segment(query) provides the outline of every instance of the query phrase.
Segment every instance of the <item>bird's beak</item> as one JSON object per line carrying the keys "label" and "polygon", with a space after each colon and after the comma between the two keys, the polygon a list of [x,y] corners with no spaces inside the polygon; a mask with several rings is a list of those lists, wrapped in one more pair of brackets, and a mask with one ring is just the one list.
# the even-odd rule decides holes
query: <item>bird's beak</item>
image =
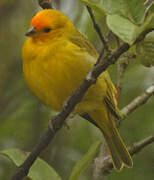
{"label": "bird's beak", "polygon": [[37,32],[36,28],[33,26],[32,25],[28,31],[27,31],[25,35],[28,36],[32,36],[36,34]]}

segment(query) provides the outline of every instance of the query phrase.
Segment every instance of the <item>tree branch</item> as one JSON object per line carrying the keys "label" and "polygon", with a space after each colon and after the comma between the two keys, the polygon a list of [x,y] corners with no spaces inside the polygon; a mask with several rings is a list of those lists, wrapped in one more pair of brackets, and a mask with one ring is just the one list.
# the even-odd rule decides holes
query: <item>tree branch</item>
{"label": "tree branch", "polygon": [[38,0],[39,5],[44,9],[52,9],[53,8],[52,5],[51,0]]}
{"label": "tree branch", "polygon": [[88,6],[86,6],[92,20],[93,24],[93,25],[101,40],[105,50],[106,50],[106,52],[110,54],[111,53],[109,49],[108,44],[105,39],[98,24],[96,23],[95,16],[93,14],[92,9]]}
{"label": "tree branch", "polygon": [[139,152],[145,147],[150,144],[154,142],[154,135],[152,135],[136,143],[133,143],[133,144],[129,149],[130,154],[133,155]]}
{"label": "tree branch", "polygon": [[143,4],[147,7],[148,7],[153,4],[154,4],[154,0],[145,0],[147,1]]}
{"label": "tree branch", "polygon": [[130,63],[133,58],[136,58],[136,55],[132,53],[126,53],[125,55],[121,57],[117,63],[117,81],[116,85],[117,91],[117,101],[119,105],[120,100],[120,96],[121,94],[123,81],[124,75],[126,71],[126,70],[128,67]]}
{"label": "tree branch", "polygon": [[[99,180],[103,178],[104,176],[109,174],[109,172],[110,174],[113,168],[113,165],[110,157],[108,156],[104,158],[104,155],[103,158],[99,158],[101,157],[95,159],[95,164],[97,164],[97,168],[98,168],[97,171],[95,171],[97,174],[94,173],[94,180]],[[133,155],[139,152],[145,147],[154,142],[154,135],[152,135],[140,141],[135,143],[130,147],[128,148],[131,155]],[[99,165],[101,167],[98,167]]]}
{"label": "tree branch", "polygon": [[[102,179],[102,180],[104,179],[106,175],[110,173],[113,167],[110,157],[105,154],[108,154],[103,152],[107,150],[103,150],[106,148],[104,143],[103,143],[100,150],[100,154],[98,156],[95,160],[95,166],[93,176],[94,176],[94,180],[98,180]],[[154,85],[151,85],[150,87],[145,90],[146,91],[134,99],[131,103],[124,107],[121,111],[125,119],[125,117],[126,117],[134,111],[134,110],[142,105],[147,102],[148,99],[153,95],[154,95]],[[151,137],[147,138],[142,141],[138,142],[140,143],[135,143],[129,150],[131,154],[137,153],[139,151],[143,148],[150,143],[152,143],[154,140],[154,135]],[[151,139],[152,141],[150,141]]]}
{"label": "tree branch", "polygon": [[124,74],[129,64],[128,60],[126,58],[122,57],[122,59],[121,57],[117,63],[117,81],[116,85],[117,91],[117,100],[119,106],[121,91],[122,91],[122,87]]}
{"label": "tree branch", "polygon": [[121,111],[124,116],[127,115],[128,115],[132,112],[138,107],[146,103],[149,98],[153,95],[154,95],[154,84],[150,86],[150,87],[146,89],[144,93],[143,93],[139,96],[134,99],[131,103],[124,107]]}

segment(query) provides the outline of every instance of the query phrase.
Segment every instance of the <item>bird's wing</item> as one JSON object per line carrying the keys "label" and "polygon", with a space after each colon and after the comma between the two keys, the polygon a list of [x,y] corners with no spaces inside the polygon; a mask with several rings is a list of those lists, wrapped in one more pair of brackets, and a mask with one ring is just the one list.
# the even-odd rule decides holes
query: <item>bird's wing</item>
{"label": "bird's wing", "polygon": [[80,33],[76,36],[77,35],[71,36],[70,35],[69,40],[74,44],[80,48],[81,50],[86,52],[93,57],[94,57],[94,60],[95,62],[98,56],[98,54],[96,50],[92,44],[81,34]]}
{"label": "bird's wing", "polygon": [[[110,76],[106,70],[101,76],[105,82],[107,86],[107,92],[105,98],[104,96],[104,101],[107,106],[112,114],[118,119],[120,118],[120,114],[119,110],[117,106],[116,93],[116,89],[111,80]],[[98,55],[97,51],[95,49],[91,43],[81,34],[79,35],[81,36],[71,36],[70,39],[71,42],[81,48],[81,50],[85,51],[94,58],[92,58],[94,62],[92,63],[95,63],[97,59]]]}
{"label": "bird's wing", "polygon": [[116,96],[117,92],[115,87],[112,82],[108,73],[106,73],[104,77],[104,79],[107,85],[107,92],[105,98],[104,96],[104,101],[106,105],[107,105],[110,111],[116,119],[120,119],[121,117],[120,112],[117,106],[117,101]]}

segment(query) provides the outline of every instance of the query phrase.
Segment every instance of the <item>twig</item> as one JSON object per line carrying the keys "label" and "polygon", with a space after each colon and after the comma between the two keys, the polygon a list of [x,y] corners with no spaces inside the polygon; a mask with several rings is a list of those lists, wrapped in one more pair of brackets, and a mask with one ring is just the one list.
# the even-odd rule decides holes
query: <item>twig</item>
{"label": "twig", "polygon": [[[93,176],[94,176],[94,180],[100,180],[100,176],[103,180],[105,175],[110,173],[113,167],[112,164],[111,160],[109,156],[105,156],[104,158],[104,153],[101,152],[105,151],[102,149],[105,147],[104,144],[102,144],[100,154],[98,156],[95,160],[95,166]],[[153,95],[154,95],[154,85],[151,85],[150,87],[146,89],[146,91],[139,96],[137,97],[129,104],[122,109],[121,112],[123,114],[124,118],[128,116],[130,114],[138,107],[142,105],[147,102],[148,99]],[[145,139],[142,143],[139,143],[139,146],[135,144],[135,146],[133,146],[133,149],[130,149],[130,153],[133,154],[139,150],[141,149],[139,147],[143,148],[144,147],[146,142],[149,142],[150,144],[150,140]],[[149,139],[151,137],[150,135]]]}
{"label": "twig", "polygon": [[119,105],[120,99],[120,97],[122,89],[123,80],[125,72],[129,65],[131,60],[134,58],[136,58],[136,55],[132,53],[126,53],[122,58],[121,57],[117,63],[117,82],[116,86],[117,90],[117,101]]}
{"label": "twig", "polygon": [[117,101],[119,105],[121,92],[122,90],[122,86],[124,74],[129,64],[129,61],[124,57],[122,57],[122,59],[121,57],[117,63],[117,82],[116,86],[117,90]]}
{"label": "twig", "polygon": [[154,95],[154,85],[152,85],[147,89],[146,89],[144,93],[143,93],[139,96],[137,97],[129,104],[122,109],[121,112],[124,116],[127,115],[128,115],[137,108],[137,107],[142,105],[146,103],[149,98],[153,95]]}
{"label": "twig", "polygon": [[[28,174],[29,170],[41,152],[48,146],[50,142],[58,131],[63,125],[66,119],[69,115],[74,109],[77,104],[81,101],[84,95],[90,86],[95,83],[99,75],[107,69],[109,65],[113,64],[117,61],[120,56],[130,48],[129,44],[125,43],[120,47],[112,54],[110,56],[108,55],[105,56],[103,62],[101,62],[95,66],[93,68],[88,74],[79,87],[74,91],[72,95],[68,100],[67,104],[65,105],[63,110],[55,117],[51,120],[50,124],[52,124],[53,129],[48,128],[48,131],[45,132],[41,138],[39,142],[34,148],[30,154],[24,162],[17,170],[11,179],[12,180],[21,180]],[[145,36],[147,34],[153,30],[147,30],[140,36],[143,36],[139,39],[142,40]]]}
{"label": "twig", "polygon": [[121,43],[119,37],[116,35],[110,30],[109,31],[106,37],[106,41],[109,45],[110,41],[110,39],[111,41],[113,37],[114,38],[116,42],[118,48],[119,46],[120,48]]}
{"label": "twig", "polygon": [[95,65],[99,64],[101,60],[104,53],[104,47],[103,47],[100,53],[96,63]]}
{"label": "twig", "polygon": [[148,7],[152,5],[153,3],[154,5],[154,0],[145,0],[147,1],[143,4],[147,7]]}
{"label": "twig", "polygon": [[133,155],[137,153],[143,149],[145,147],[150,144],[154,142],[154,135],[152,135],[136,143],[132,143],[134,144],[132,146],[128,148],[131,155]]}
{"label": "twig", "polygon": [[39,5],[44,9],[52,9],[53,8],[52,5],[51,0],[38,0]]}
{"label": "twig", "polygon": [[110,54],[111,53],[109,49],[108,45],[103,35],[102,34],[101,30],[98,24],[97,24],[94,16],[92,10],[89,6],[86,6],[92,20],[93,24],[93,25],[101,40],[103,44],[104,48],[107,52],[108,53]]}
{"label": "twig", "polygon": [[[119,75],[118,79],[119,77],[119,82],[117,83],[119,83],[117,87],[117,100],[119,104],[121,90],[122,88],[122,81],[124,74],[125,71],[129,63],[127,63],[125,59],[121,60],[124,62],[120,63],[122,62],[118,62],[119,70],[118,75]],[[141,38],[142,40],[145,36],[144,37],[144,32],[141,34],[140,35],[133,44],[136,44],[141,41]],[[133,58],[136,56],[133,54],[129,54],[131,55],[126,56],[129,60],[129,58]],[[152,32],[154,29],[153,27],[151,30]]]}
{"label": "twig", "polygon": [[[111,161],[107,147],[107,145],[105,140],[104,137],[102,143],[99,154],[97,158],[95,158],[94,163],[94,169],[93,176],[93,180],[105,180],[106,177],[105,174],[102,173],[102,165],[107,163],[107,165],[110,159]],[[102,158],[99,158],[100,157]]]}
{"label": "twig", "polygon": [[[99,158],[101,157],[95,159],[95,163],[97,167],[98,165],[98,160],[99,162],[99,167],[100,165],[99,169],[101,166],[101,174],[100,174],[99,175],[99,176],[95,174],[94,178],[95,176],[94,180],[101,180],[102,176],[107,175],[112,171],[113,167],[113,165],[110,157],[108,155],[108,158],[107,156],[105,160],[103,156],[103,159]],[[154,142],[154,135],[152,135],[140,141],[135,143],[130,147],[128,148],[131,155],[133,155],[139,152],[145,147],[150,144]],[[99,170],[99,174],[100,172]]]}

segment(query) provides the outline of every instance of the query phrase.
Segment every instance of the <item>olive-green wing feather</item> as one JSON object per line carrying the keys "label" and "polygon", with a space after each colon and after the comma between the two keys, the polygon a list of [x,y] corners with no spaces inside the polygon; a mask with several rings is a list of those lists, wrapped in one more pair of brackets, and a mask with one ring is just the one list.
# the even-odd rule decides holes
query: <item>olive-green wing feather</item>
{"label": "olive-green wing feather", "polygon": [[[116,92],[117,94],[116,89],[113,84],[108,73],[109,72],[104,72],[102,77],[103,79],[106,83],[108,87],[107,93],[105,97],[104,96],[104,101],[113,115],[118,119],[121,117],[120,112],[117,107]],[[96,62],[98,55],[97,51],[96,50],[93,46],[83,35],[79,33],[77,36],[70,36],[69,39],[71,42],[79,47],[80,47],[81,51],[87,52],[89,54],[94,57],[95,62],[94,63]]]}
{"label": "olive-green wing feather", "polygon": [[97,60],[98,54],[96,50],[93,46],[82,34],[78,32],[79,34],[72,36],[69,37],[69,39],[71,42],[79,47],[80,47],[81,51],[83,50],[85,53],[85,51],[91,55],[91,56],[96,57]]}
{"label": "olive-green wing feather", "polygon": [[107,106],[108,107],[110,111],[116,119],[120,119],[121,117],[120,111],[119,110],[117,106],[117,102],[116,95],[117,92],[115,87],[112,82],[108,73],[106,73],[103,77],[107,85],[107,92],[105,98],[104,96],[104,101]]}

